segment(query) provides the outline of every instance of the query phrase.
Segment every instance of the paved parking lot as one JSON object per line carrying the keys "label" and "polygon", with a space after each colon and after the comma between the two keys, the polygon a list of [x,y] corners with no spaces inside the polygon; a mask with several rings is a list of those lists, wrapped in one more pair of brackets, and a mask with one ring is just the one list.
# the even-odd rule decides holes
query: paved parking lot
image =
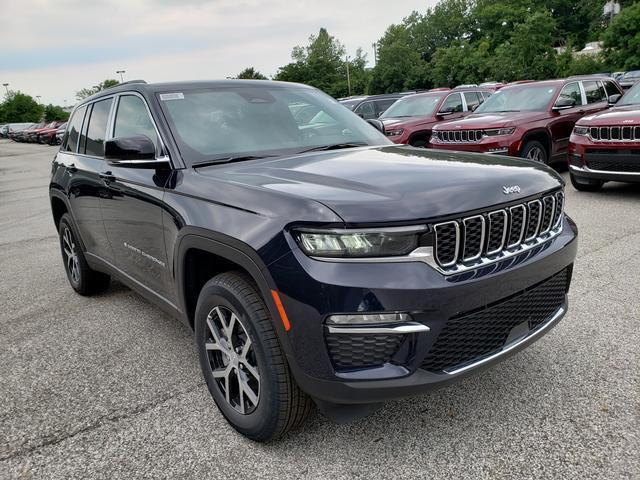
{"label": "paved parking lot", "polygon": [[0,454],[0,478],[128,478],[135,477],[206,478],[565,478],[640,478],[640,187],[609,183],[600,194],[578,193],[567,187],[567,211],[578,223],[581,235],[568,316],[547,337],[493,369],[431,395],[390,403],[376,414],[355,424],[337,427],[315,412],[304,428],[269,446],[252,443],[235,433],[217,411],[201,377],[190,331],[118,283],[105,294],[88,300],[75,294],[66,282],[48,204],[47,183],[54,148],[0,141]]}

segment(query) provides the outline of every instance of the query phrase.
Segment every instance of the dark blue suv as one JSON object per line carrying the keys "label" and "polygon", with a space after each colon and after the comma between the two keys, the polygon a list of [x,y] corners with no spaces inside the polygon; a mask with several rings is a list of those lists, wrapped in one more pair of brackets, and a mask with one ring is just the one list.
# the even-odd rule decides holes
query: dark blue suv
{"label": "dark blue suv", "polygon": [[[548,167],[524,159],[421,149],[395,145],[365,121],[318,90],[301,85],[263,81],[224,81],[149,85],[141,81],[122,84],[83,101],[73,111],[60,149],[53,162],[49,197],[69,283],[84,296],[103,291],[113,276],[194,329],[204,379],[221,412],[238,431],[259,442],[275,438],[303,421],[314,402],[327,416],[342,421],[361,416],[383,401],[431,391],[505,357],[539,338],[564,316],[576,247],[576,226],[564,213],[563,180]],[[303,120],[294,113],[310,106],[319,113]]]}

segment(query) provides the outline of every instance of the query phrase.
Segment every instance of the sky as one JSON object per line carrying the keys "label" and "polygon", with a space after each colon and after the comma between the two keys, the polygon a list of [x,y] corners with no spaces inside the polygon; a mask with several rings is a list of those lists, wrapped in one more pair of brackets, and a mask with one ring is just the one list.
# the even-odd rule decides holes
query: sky
{"label": "sky", "polygon": [[344,44],[351,56],[361,46],[373,65],[373,44],[390,24],[399,22],[415,10],[423,12],[437,0],[234,0],[0,0],[0,84],[9,83],[9,89],[40,96],[40,102],[71,106],[76,102],[75,92],[110,78],[118,78],[117,70],[126,70],[124,80],[143,79],[149,82],[210,79],[218,79],[236,75],[250,65],[268,76],[274,75],[279,67],[289,62],[292,48],[297,45],[307,45],[309,36],[324,27]]}

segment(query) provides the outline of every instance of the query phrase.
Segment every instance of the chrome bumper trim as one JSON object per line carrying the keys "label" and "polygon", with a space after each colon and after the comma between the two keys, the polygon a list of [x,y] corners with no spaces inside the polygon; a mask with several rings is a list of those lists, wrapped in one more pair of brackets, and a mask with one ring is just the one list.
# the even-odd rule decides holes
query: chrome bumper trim
{"label": "chrome bumper trim", "polygon": [[574,165],[570,165],[570,170],[578,172],[590,173],[606,175],[623,175],[636,176],[640,176],[640,172],[630,172],[614,171],[594,170],[587,167],[579,167]]}
{"label": "chrome bumper trim", "polygon": [[558,322],[566,312],[565,306],[561,306],[556,312],[544,325],[531,333],[505,346],[499,351],[487,357],[461,367],[450,369],[445,369],[444,372],[449,375],[455,375],[475,368],[493,361],[513,350],[524,343],[532,340],[540,336]]}
{"label": "chrome bumper trim", "polygon": [[382,326],[378,327],[369,325],[363,326],[336,326],[332,325],[327,327],[329,333],[336,334],[398,334],[421,333],[429,332],[430,328],[423,324],[415,322],[411,322],[392,326]]}

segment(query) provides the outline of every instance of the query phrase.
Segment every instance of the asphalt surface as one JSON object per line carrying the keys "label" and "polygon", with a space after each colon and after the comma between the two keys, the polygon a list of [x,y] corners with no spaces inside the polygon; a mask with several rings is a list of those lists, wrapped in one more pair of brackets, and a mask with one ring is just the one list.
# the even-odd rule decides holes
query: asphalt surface
{"label": "asphalt surface", "polygon": [[603,191],[592,195],[567,188],[567,210],[580,226],[580,244],[567,317],[549,334],[529,348],[492,369],[430,395],[390,403],[370,417],[350,425],[335,425],[316,412],[302,428],[276,443],[261,445],[245,439],[228,426],[210,398],[201,376],[190,331],[120,284],[113,284],[107,293],[88,299],[74,293],[65,277],[46,193],[54,147],[0,142],[0,478],[340,478],[640,478],[640,185],[608,184]]}

